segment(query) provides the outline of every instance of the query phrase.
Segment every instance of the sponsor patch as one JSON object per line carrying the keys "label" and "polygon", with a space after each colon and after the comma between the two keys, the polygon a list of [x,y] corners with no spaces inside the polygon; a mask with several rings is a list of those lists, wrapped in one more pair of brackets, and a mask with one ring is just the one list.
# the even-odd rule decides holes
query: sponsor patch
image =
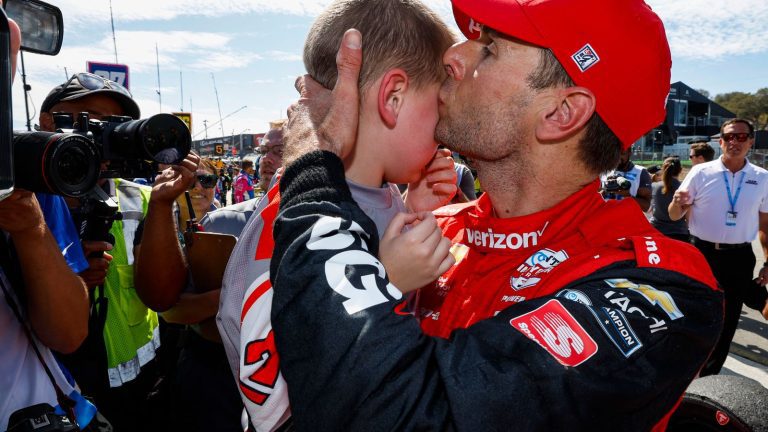
{"label": "sponsor patch", "polygon": [[558,300],[551,300],[535,310],[514,318],[510,320],[510,325],[541,346],[561,364],[565,366],[578,366],[594,355],[598,350],[598,345],[578,322],[562,305]]}
{"label": "sponsor patch", "polygon": [[588,43],[573,55],[572,54],[572,58],[575,62],[582,72],[584,72],[599,62],[600,58],[594,50]]}
{"label": "sponsor patch", "polygon": [[516,291],[537,285],[541,280],[541,275],[549,273],[555,267],[569,258],[568,254],[563,250],[559,251],[554,251],[550,249],[542,249],[533,254],[518,267],[510,278],[510,287]]}
{"label": "sponsor patch", "polygon": [[468,244],[478,246],[494,249],[505,249],[514,250],[536,246],[538,245],[540,239],[544,234],[549,222],[546,222],[541,230],[531,232],[519,233],[511,233],[507,234],[494,232],[492,228],[485,230],[478,230],[465,228],[466,239]]}
{"label": "sponsor patch", "polygon": [[589,308],[604,331],[609,338],[624,356],[628,358],[639,349],[643,346],[636,334],[624,315],[620,310],[610,308],[602,307],[600,308]]}
{"label": "sponsor patch", "polygon": [[753,185],[758,185],[758,182],[755,180],[748,180],[744,183],[748,184]]}
{"label": "sponsor patch", "polygon": [[613,288],[622,289],[629,289],[639,294],[648,301],[651,305],[655,305],[664,311],[671,320],[676,320],[685,316],[678,307],[671,295],[664,291],[659,290],[649,285],[637,284],[626,279],[610,279],[604,281]]}
{"label": "sponsor patch", "polygon": [[582,292],[578,290],[566,289],[557,293],[556,297],[562,298],[580,303],[587,306],[592,306],[592,303],[588,296],[587,296]]}

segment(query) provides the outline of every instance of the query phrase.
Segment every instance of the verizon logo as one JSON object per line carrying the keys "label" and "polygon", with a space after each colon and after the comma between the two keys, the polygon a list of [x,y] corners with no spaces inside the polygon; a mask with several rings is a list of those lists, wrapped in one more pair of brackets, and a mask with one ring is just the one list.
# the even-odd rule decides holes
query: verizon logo
{"label": "verizon logo", "polygon": [[496,233],[490,228],[486,231],[482,231],[466,228],[467,240],[469,244],[496,249],[509,249],[514,250],[522,248],[526,248],[538,245],[540,237],[542,237],[549,223],[550,222],[546,222],[541,230],[523,233],[512,233],[508,234],[502,233]]}

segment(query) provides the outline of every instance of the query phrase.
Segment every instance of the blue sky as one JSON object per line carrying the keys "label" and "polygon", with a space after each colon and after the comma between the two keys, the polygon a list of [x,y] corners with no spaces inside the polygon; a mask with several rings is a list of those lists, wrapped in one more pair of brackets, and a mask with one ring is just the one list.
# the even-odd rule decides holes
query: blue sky
{"label": "blue sky", "polygon": [[[220,120],[211,75],[215,74],[223,117],[247,106],[222,122],[224,135],[265,132],[269,121],[283,117],[286,108],[297,97],[292,83],[304,70],[301,56],[305,35],[317,13],[330,2],[326,0],[231,0],[213,1],[191,0],[113,0],[119,62],[129,65],[131,73],[131,89],[144,117],[161,112],[156,92],[155,43],[159,48],[162,112],[184,110],[193,112],[193,136],[200,140],[205,134],[203,119],[212,125]],[[733,91],[753,92],[768,85],[768,2],[764,0],[646,0],[665,22],[673,56],[672,80],[684,82],[694,88],[707,90],[713,95]],[[62,9],[65,21],[64,47],[57,57],[26,54],[25,59],[28,83],[32,86],[30,111],[36,123],[38,107],[50,89],[66,80],[65,67],[69,74],[86,70],[86,61],[115,62],[107,0],[47,0]],[[21,129],[25,123],[23,96],[18,75],[13,91],[15,128]],[[425,0],[454,27],[448,0]],[[208,129],[208,137],[221,136],[222,128],[218,125]],[[181,98],[180,70],[183,74],[183,102]],[[632,88],[626,90],[630,103]]]}

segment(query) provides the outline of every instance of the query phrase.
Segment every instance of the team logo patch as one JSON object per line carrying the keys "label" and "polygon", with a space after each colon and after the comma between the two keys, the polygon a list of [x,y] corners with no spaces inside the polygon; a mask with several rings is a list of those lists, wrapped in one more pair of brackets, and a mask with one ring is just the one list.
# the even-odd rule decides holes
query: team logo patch
{"label": "team logo patch", "polygon": [[510,320],[510,325],[541,346],[561,364],[565,366],[577,366],[589,359],[598,351],[598,345],[578,322],[562,305],[558,300],[552,300],[535,310]]}
{"label": "team logo patch", "polygon": [[724,426],[728,424],[730,420],[730,417],[722,411],[718,410],[716,413],[716,421],[717,421],[719,425]]}
{"label": "team logo patch", "polygon": [[579,51],[572,55],[572,58],[575,62],[583,73],[597,63],[600,59],[597,54],[589,44],[584,45]]}
{"label": "team logo patch", "polygon": [[515,273],[510,277],[510,286],[517,291],[534,286],[540,282],[541,276],[548,273],[555,267],[569,258],[568,254],[563,250],[557,252],[550,249],[542,249],[535,253],[516,269]]}
{"label": "team logo patch", "polygon": [[636,334],[624,315],[620,310],[610,308],[602,307],[597,309],[589,308],[608,337],[625,357],[628,358],[639,349],[643,346]]}

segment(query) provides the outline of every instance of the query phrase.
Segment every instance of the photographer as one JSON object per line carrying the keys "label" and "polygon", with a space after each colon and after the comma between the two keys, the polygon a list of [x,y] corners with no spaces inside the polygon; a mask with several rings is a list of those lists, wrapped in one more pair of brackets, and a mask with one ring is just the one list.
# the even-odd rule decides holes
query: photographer
{"label": "photographer", "polygon": [[[146,428],[150,408],[146,401],[158,378],[158,368],[155,359],[160,343],[158,316],[144,304],[137,294],[133,283],[134,265],[133,241],[138,224],[147,216],[152,189],[123,179],[101,178],[98,184],[117,205],[122,217],[112,223],[109,233],[114,239],[114,246],[104,239],[96,241],[83,241],[83,249],[88,258],[89,268],[79,274],[93,292],[94,302],[102,304],[90,318],[92,330],[87,343],[73,356],[62,356],[63,361],[85,393],[94,397],[99,408],[118,430],[142,430]],[[139,107],[133,100],[129,91],[117,83],[92,74],[78,73],[51,91],[42,104],[40,119],[41,130],[55,130],[54,113],[67,113],[76,118],[78,113],[87,112],[92,120],[100,120],[112,115],[127,116],[137,120],[140,116]],[[78,200],[68,200],[75,220],[87,220],[88,213]],[[174,171],[166,180],[159,182],[157,189],[177,177]],[[102,174],[111,168],[103,162],[101,169]]]}
{"label": "photographer", "polygon": [[619,163],[615,169],[601,176],[601,180],[605,186],[610,178],[625,178],[628,182],[628,188],[621,187],[617,190],[608,191],[609,187],[603,191],[604,198],[608,196],[605,192],[617,194],[624,198],[632,197],[644,212],[648,211],[651,203],[652,187],[651,176],[645,168],[634,164],[630,159],[632,151],[631,147],[621,150]]}
{"label": "photographer", "polygon": [[[69,386],[51,354],[50,349],[66,352],[74,351],[87,335],[88,295],[83,282],[70,270],[45,222],[35,196],[29,191],[16,190],[13,194],[0,202],[0,253],[1,257],[0,280],[2,286],[0,306],[0,343],[3,348],[0,359],[0,430],[8,429],[10,415],[21,409],[42,403],[58,406],[55,388],[47,376],[46,368],[64,394],[72,396],[73,388]],[[15,62],[20,44],[20,33],[17,25],[10,20],[12,70],[15,70]]]}

